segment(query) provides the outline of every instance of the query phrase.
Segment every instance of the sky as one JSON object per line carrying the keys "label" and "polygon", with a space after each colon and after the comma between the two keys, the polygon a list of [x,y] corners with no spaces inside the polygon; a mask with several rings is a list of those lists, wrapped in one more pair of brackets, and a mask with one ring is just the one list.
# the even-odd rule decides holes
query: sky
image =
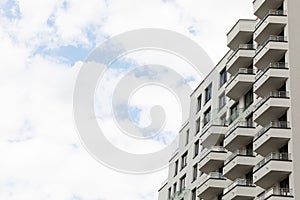
{"label": "sky", "polygon": [[[0,0],[0,93],[0,199],[11,200],[27,199],[36,200],[42,199],[57,200],[157,200],[157,191],[167,176],[167,169],[155,173],[142,175],[132,175],[120,173],[100,164],[83,147],[78,136],[73,117],[73,94],[76,78],[83,63],[91,51],[107,39],[124,32],[141,28],[162,28],[178,32],[197,42],[216,64],[228,50],[226,46],[226,34],[239,18],[252,18],[252,0],[132,0],[46,0]],[[130,152],[146,152],[163,148],[168,137],[161,140],[137,142],[118,134],[111,118],[98,122],[107,129],[109,141]],[[133,121],[138,125],[145,126],[149,123],[149,105],[157,100],[152,94],[160,93],[159,88],[151,87],[145,92],[137,93],[131,100],[132,108],[129,113]],[[139,64],[152,59],[155,52],[147,52],[141,55],[137,53],[115,63],[117,71],[112,71],[105,78],[104,83],[112,87],[122,77],[117,73],[126,61],[133,59]],[[105,105],[110,99],[110,87],[100,88],[96,95],[97,103]],[[174,109],[176,102],[170,94],[166,94],[162,103],[167,110],[173,110],[172,117],[181,111]],[[165,125],[171,132],[180,127],[180,119],[173,119]],[[154,57],[163,63],[167,59],[173,66],[181,62],[166,58],[162,53]],[[109,110],[94,111],[102,117],[109,114]],[[191,79],[191,84],[195,84],[201,80]]]}

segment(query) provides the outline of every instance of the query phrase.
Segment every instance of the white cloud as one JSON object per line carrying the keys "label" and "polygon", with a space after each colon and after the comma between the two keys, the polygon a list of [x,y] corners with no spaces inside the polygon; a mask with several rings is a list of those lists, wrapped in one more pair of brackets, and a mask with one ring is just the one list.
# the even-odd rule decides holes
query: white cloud
{"label": "white cloud", "polygon": [[[0,90],[1,94],[0,105],[0,189],[0,199],[71,199],[142,200],[155,200],[161,182],[166,176],[166,171],[159,172],[151,175],[135,176],[118,173],[101,165],[93,159],[82,147],[77,136],[72,115],[72,94],[75,80],[82,62],[78,60],[72,67],[64,62],[57,56],[43,54],[39,48],[57,48],[68,45],[80,46],[91,48],[100,43],[107,36],[112,36],[128,30],[147,27],[163,28],[177,31],[189,36],[203,46],[215,62],[226,52],[226,33],[238,18],[249,17],[252,9],[250,1],[233,0],[229,1],[217,0],[206,1],[200,0],[177,0],[164,2],[159,0],[147,1],[130,0],[126,1],[108,0],[90,0],[85,2],[77,0],[53,0],[45,1],[35,0],[17,1],[11,12],[16,13],[20,9],[20,17],[10,18],[4,14],[4,6],[9,0],[0,0],[0,24],[0,49],[1,53],[0,68]],[[143,122],[147,122],[146,115],[142,115]],[[161,144],[153,142],[158,149]],[[157,57],[160,62],[164,59]]]}

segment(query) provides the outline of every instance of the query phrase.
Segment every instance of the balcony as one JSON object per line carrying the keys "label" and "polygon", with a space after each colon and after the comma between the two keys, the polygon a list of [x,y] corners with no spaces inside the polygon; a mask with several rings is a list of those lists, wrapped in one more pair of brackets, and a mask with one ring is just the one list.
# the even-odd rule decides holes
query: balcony
{"label": "balcony", "polygon": [[255,133],[255,128],[253,124],[245,121],[241,121],[237,123],[227,132],[226,131],[224,142],[224,147],[229,150],[232,151],[234,151],[241,148],[241,147],[245,146],[251,142],[256,132]]}
{"label": "balcony", "polygon": [[238,98],[245,94],[248,90],[249,91],[253,84],[255,80],[255,74],[253,69],[241,68],[240,68],[237,74],[234,75],[228,82],[226,86],[225,92],[228,97],[234,100],[238,100]]}
{"label": "balcony", "polygon": [[281,33],[288,22],[287,19],[286,11],[280,10],[269,10],[267,14],[268,15],[263,16],[265,17],[257,23],[256,28],[254,34],[254,39],[257,43],[261,44],[265,38],[266,38],[270,35],[277,35]]}
{"label": "balcony", "polygon": [[220,141],[223,140],[225,132],[227,131],[227,126],[220,122],[212,122],[212,123],[207,125],[202,131],[202,133],[200,137],[200,143],[203,147],[208,148],[215,145]]}
{"label": "balcony", "polygon": [[292,137],[292,131],[291,131],[289,123],[284,121],[281,122],[279,121],[275,122],[272,122],[265,127],[260,130],[255,136],[253,140],[253,145],[254,151],[263,156],[266,156],[269,152],[273,152],[285,145]]}
{"label": "balcony", "polygon": [[221,194],[222,194],[224,188],[225,189],[230,183],[230,181],[225,178],[221,173],[213,172],[211,174],[201,176],[200,185],[197,189],[197,196],[201,199],[211,199],[216,197]]}
{"label": "balcony", "polygon": [[251,40],[253,32],[254,32],[256,21],[254,20],[248,20],[242,19],[238,21],[228,33],[227,36],[227,45],[229,48],[234,50],[238,48],[239,44],[246,43],[248,43],[250,39]]}
{"label": "balcony", "polygon": [[257,162],[257,159],[252,150],[248,150],[244,149],[245,150],[238,150],[236,151],[225,160],[224,165],[223,172],[224,176],[232,180],[234,180],[237,178],[241,177],[245,174],[249,173]]}
{"label": "balcony", "polygon": [[207,174],[211,173],[210,172],[218,170],[223,164],[225,159],[227,158],[227,152],[224,148],[224,147],[219,146],[215,146],[205,150],[204,151],[201,155],[199,163],[199,170]]}
{"label": "balcony", "polygon": [[188,193],[189,191],[186,189],[184,189],[180,191],[176,191],[172,196],[168,198],[168,200],[172,200],[181,199],[185,197]]}
{"label": "balcony", "polygon": [[241,179],[237,179],[228,187],[224,189],[224,194],[222,200],[252,200],[259,194],[263,191],[261,188],[257,187],[256,186],[251,180]]}
{"label": "balcony", "polygon": [[254,111],[254,121],[263,126],[265,126],[271,121],[275,121],[285,113],[288,109],[290,105],[290,101],[288,92],[284,91],[273,91],[266,97],[260,100],[256,105]]}
{"label": "balcony", "polygon": [[258,18],[262,19],[269,10],[276,10],[282,5],[284,0],[255,0],[253,3],[254,9],[254,13]]}
{"label": "balcony", "polygon": [[272,188],[268,190],[254,199],[255,200],[294,200],[293,193],[293,192],[291,188]]}
{"label": "balcony", "polygon": [[237,50],[236,50],[228,57],[227,66],[227,72],[231,74],[236,74],[241,66],[245,66],[245,67],[249,66],[253,62],[253,58],[255,55],[255,46],[252,44],[240,44]]}
{"label": "balcony", "polygon": [[288,49],[288,46],[287,37],[283,36],[269,36],[265,42],[257,48],[255,57],[254,58],[254,64],[257,68],[261,70],[263,67],[267,66],[270,62],[271,61],[276,61],[284,57]]}
{"label": "balcony", "polygon": [[291,154],[285,153],[279,153],[275,152],[277,153],[271,153],[267,156],[261,161],[253,168],[253,179],[255,184],[265,189],[269,188],[275,184],[279,182],[285,178],[292,172],[293,166],[291,159]]}
{"label": "balcony", "polygon": [[288,79],[289,75],[288,64],[286,63],[279,62],[275,63],[271,63],[257,74],[255,78],[256,79],[254,85],[254,92],[258,95],[262,97],[267,95],[269,91],[274,91],[281,87],[286,81]]}

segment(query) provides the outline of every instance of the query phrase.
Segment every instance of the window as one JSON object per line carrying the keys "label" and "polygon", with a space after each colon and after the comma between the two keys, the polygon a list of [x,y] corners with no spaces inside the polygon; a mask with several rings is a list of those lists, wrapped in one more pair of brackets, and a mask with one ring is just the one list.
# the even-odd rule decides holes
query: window
{"label": "window", "polygon": [[211,99],[212,91],[212,84],[210,84],[205,90],[205,103],[206,103]]}
{"label": "window", "polygon": [[190,196],[192,196],[191,200],[196,200],[196,189],[195,187],[192,191],[192,195]]}
{"label": "window", "polygon": [[181,169],[183,169],[187,164],[187,152],[183,154],[181,160]]}
{"label": "window", "polygon": [[181,193],[184,189],[185,191],[186,185],[186,175],[184,175],[180,180],[180,191]]}
{"label": "window", "polygon": [[198,171],[198,167],[196,163],[193,167],[193,177],[192,181],[195,181],[197,179]]}
{"label": "window", "polygon": [[224,68],[220,73],[220,87],[221,87],[226,83],[227,79],[227,75],[226,68]]}
{"label": "window", "polygon": [[244,99],[245,109],[249,107],[253,102],[253,89],[251,89],[245,94]]}
{"label": "window", "polygon": [[168,199],[171,199],[171,194],[172,190],[171,192],[171,186],[168,190]]}
{"label": "window", "polygon": [[253,122],[253,114],[250,114],[250,115],[246,117],[246,123],[247,127],[254,127]]}
{"label": "window", "polygon": [[194,157],[196,157],[199,153],[199,140],[197,140],[194,144]]}
{"label": "window", "polygon": [[202,100],[201,102],[202,96],[201,94],[199,97],[198,95],[197,102],[197,111],[198,113],[201,109],[201,104]]}
{"label": "window", "polygon": [[174,176],[176,176],[178,172],[178,160],[177,160],[174,165]]}
{"label": "window", "polygon": [[177,185],[176,181],[173,185],[173,194],[175,194],[177,190]]}
{"label": "window", "polygon": [[185,144],[186,146],[189,142],[189,128],[186,132],[186,140]]}
{"label": "window", "polygon": [[221,110],[226,104],[226,102],[225,93],[222,93],[219,97],[219,110]]}
{"label": "window", "polygon": [[208,122],[209,124],[209,122],[211,119],[211,107],[209,107],[204,113],[204,117],[203,122],[204,122],[203,126],[205,126]]}
{"label": "window", "polygon": [[237,101],[230,109],[230,123],[231,123],[236,119],[237,119],[239,115],[238,108],[239,103]]}
{"label": "window", "polygon": [[200,116],[196,121],[196,135],[200,130]]}
{"label": "window", "polygon": [[226,114],[225,114],[221,116],[220,119],[220,125],[224,125],[225,127],[226,123]]}

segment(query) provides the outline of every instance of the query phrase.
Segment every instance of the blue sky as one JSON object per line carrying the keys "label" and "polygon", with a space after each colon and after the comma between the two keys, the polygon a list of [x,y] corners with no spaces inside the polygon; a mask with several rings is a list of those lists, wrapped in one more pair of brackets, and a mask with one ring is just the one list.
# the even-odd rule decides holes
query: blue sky
{"label": "blue sky", "polygon": [[[227,50],[226,45],[226,33],[238,19],[251,17],[252,7],[252,0],[229,0],[231,1],[217,0],[206,1],[202,0],[153,0],[149,1],[131,0],[89,0],[85,1],[75,0],[51,0],[47,1],[33,0],[0,0],[0,47],[1,51],[0,68],[0,89],[2,96],[0,102],[0,164],[0,199],[12,200],[19,199],[107,200],[157,200],[157,191],[161,183],[167,176],[166,170],[147,175],[135,176],[116,172],[102,165],[92,158],[80,143],[73,120],[72,99],[75,80],[82,63],[93,49],[107,39],[129,30],[148,27],[168,29],[179,32],[192,39],[202,46],[215,63],[220,59]],[[147,113],[142,110],[143,106],[130,106],[129,115],[134,122],[144,125],[148,123],[147,118]],[[166,136],[152,141],[155,148],[165,144],[172,132],[167,132]],[[124,72],[119,68],[131,66],[136,63],[124,62],[114,64],[115,69]],[[108,82],[118,80],[115,72],[111,77],[107,77]],[[146,145],[138,144],[134,148],[141,148]],[[193,76],[187,76],[188,81],[193,81]],[[116,143],[120,143],[123,137],[118,137]],[[135,99],[143,99],[142,94]],[[113,126],[109,120],[107,124]]]}

